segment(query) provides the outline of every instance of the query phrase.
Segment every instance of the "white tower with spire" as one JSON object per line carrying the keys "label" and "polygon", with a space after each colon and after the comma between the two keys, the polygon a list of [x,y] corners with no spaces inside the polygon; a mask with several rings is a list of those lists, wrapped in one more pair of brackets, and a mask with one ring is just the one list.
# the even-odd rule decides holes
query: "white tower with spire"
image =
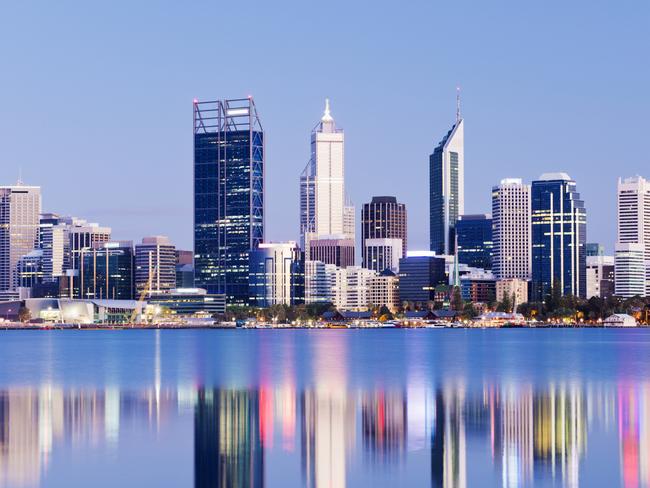
{"label": "white tower with spire", "polygon": [[344,157],[344,132],[336,126],[333,116],[331,115],[329,99],[326,99],[324,113],[320,121],[315,127],[311,135],[311,158],[301,177],[301,244],[307,252],[309,240],[324,238],[354,238],[354,229],[353,216],[351,224],[350,209],[354,212],[350,202],[346,202],[344,175],[345,170]]}

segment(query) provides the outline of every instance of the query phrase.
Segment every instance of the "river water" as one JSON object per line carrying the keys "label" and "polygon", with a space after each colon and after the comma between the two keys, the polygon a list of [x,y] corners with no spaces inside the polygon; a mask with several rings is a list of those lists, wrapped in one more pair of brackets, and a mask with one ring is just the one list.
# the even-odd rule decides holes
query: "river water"
{"label": "river water", "polygon": [[492,330],[448,329],[374,330],[157,330],[91,331],[8,331],[0,333],[0,487],[134,486],[173,487],[389,487],[648,486],[650,478],[650,330],[529,329]]}

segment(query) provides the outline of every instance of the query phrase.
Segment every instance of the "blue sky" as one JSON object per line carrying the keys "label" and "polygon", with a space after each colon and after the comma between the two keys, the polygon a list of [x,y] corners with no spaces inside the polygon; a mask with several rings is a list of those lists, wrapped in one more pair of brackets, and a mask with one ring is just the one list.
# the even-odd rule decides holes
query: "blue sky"
{"label": "blue sky", "polygon": [[167,234],[182,248],[192,247],[192,100],[254,95],[267,134],[266,240],[298,238],[298,177],[309,157],[309,132],[321,115],[325,96],[331,99],[334,118],[346,131],[346,185],[358,208],[373,195],[392,194],[408,205],[410,248],[428,247],[428,155],[455,120],[455,86],[462,86],[466,145],[466,213],[490,211],[490,187],[504,177],[521,177],[530,181],[546,171],[566,171],[575,179],[588,208],[588,240],[603,242],[611,252],[615,236],[615,192],[617,176],[650,175],[648,146],[650,5],[648,1],[444,2],[355,2],[334,0],[326,2],[144,2],[2,2],[0,17],[0,183],[14,183],[21,168],[25,182],[43,186],[44,210],[74,215],[112,226],[115,238],[136,239],[149,234]]}

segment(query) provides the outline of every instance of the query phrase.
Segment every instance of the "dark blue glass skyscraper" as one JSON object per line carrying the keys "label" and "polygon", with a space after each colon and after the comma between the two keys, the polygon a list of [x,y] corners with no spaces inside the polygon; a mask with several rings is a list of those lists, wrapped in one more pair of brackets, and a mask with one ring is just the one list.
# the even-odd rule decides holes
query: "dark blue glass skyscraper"
{"label": "dark blue glass skyscraper", "polygon": [[208,293],[224,293],[228,304],[248,304],[248,255],[250,250],[257,248],[264,238],[264,134],[253,99],[249,97],[244,99],[194,102],[194,236],[195,286],[207,289]]}
{"label": "dark blue glass skyscraper", "polygon": [[560,289],[562,295],[572,295],[584,298],[586,294],[586,209],[576,188],[576,184],[566,173],[549,173],[541,176],[538,181],[533,181],[531,189],[531,213],[532,267],[531,300],[542,301],[551,292],[552,286],[557,285]]}
{"label": "dark blue glass skyscraper", "polygon": [[492,237],[492,219],[484,214],[479,214],[475,215],[465,215],[461,216],[456,224],[457,253],[459,263],[474,267],[486,269],[491,269],[491,262],[493,246]]}

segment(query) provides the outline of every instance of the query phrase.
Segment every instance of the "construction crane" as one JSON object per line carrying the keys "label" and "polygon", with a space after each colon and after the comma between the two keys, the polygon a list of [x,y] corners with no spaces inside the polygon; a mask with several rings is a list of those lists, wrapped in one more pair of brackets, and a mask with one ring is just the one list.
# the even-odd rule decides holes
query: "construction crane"
{"label": "construction crane", "polygon": [[142,311],[144,308],[145,299],[150,292],[152,287],[153,277],[157,272],[158,268],[158,263],[152,270],[152,251],[149,251],[149,274],[147,282],[145,287],[141,293],[134,309],[130,318],[130,323],[133,328],[138,314],[138,310]]}

